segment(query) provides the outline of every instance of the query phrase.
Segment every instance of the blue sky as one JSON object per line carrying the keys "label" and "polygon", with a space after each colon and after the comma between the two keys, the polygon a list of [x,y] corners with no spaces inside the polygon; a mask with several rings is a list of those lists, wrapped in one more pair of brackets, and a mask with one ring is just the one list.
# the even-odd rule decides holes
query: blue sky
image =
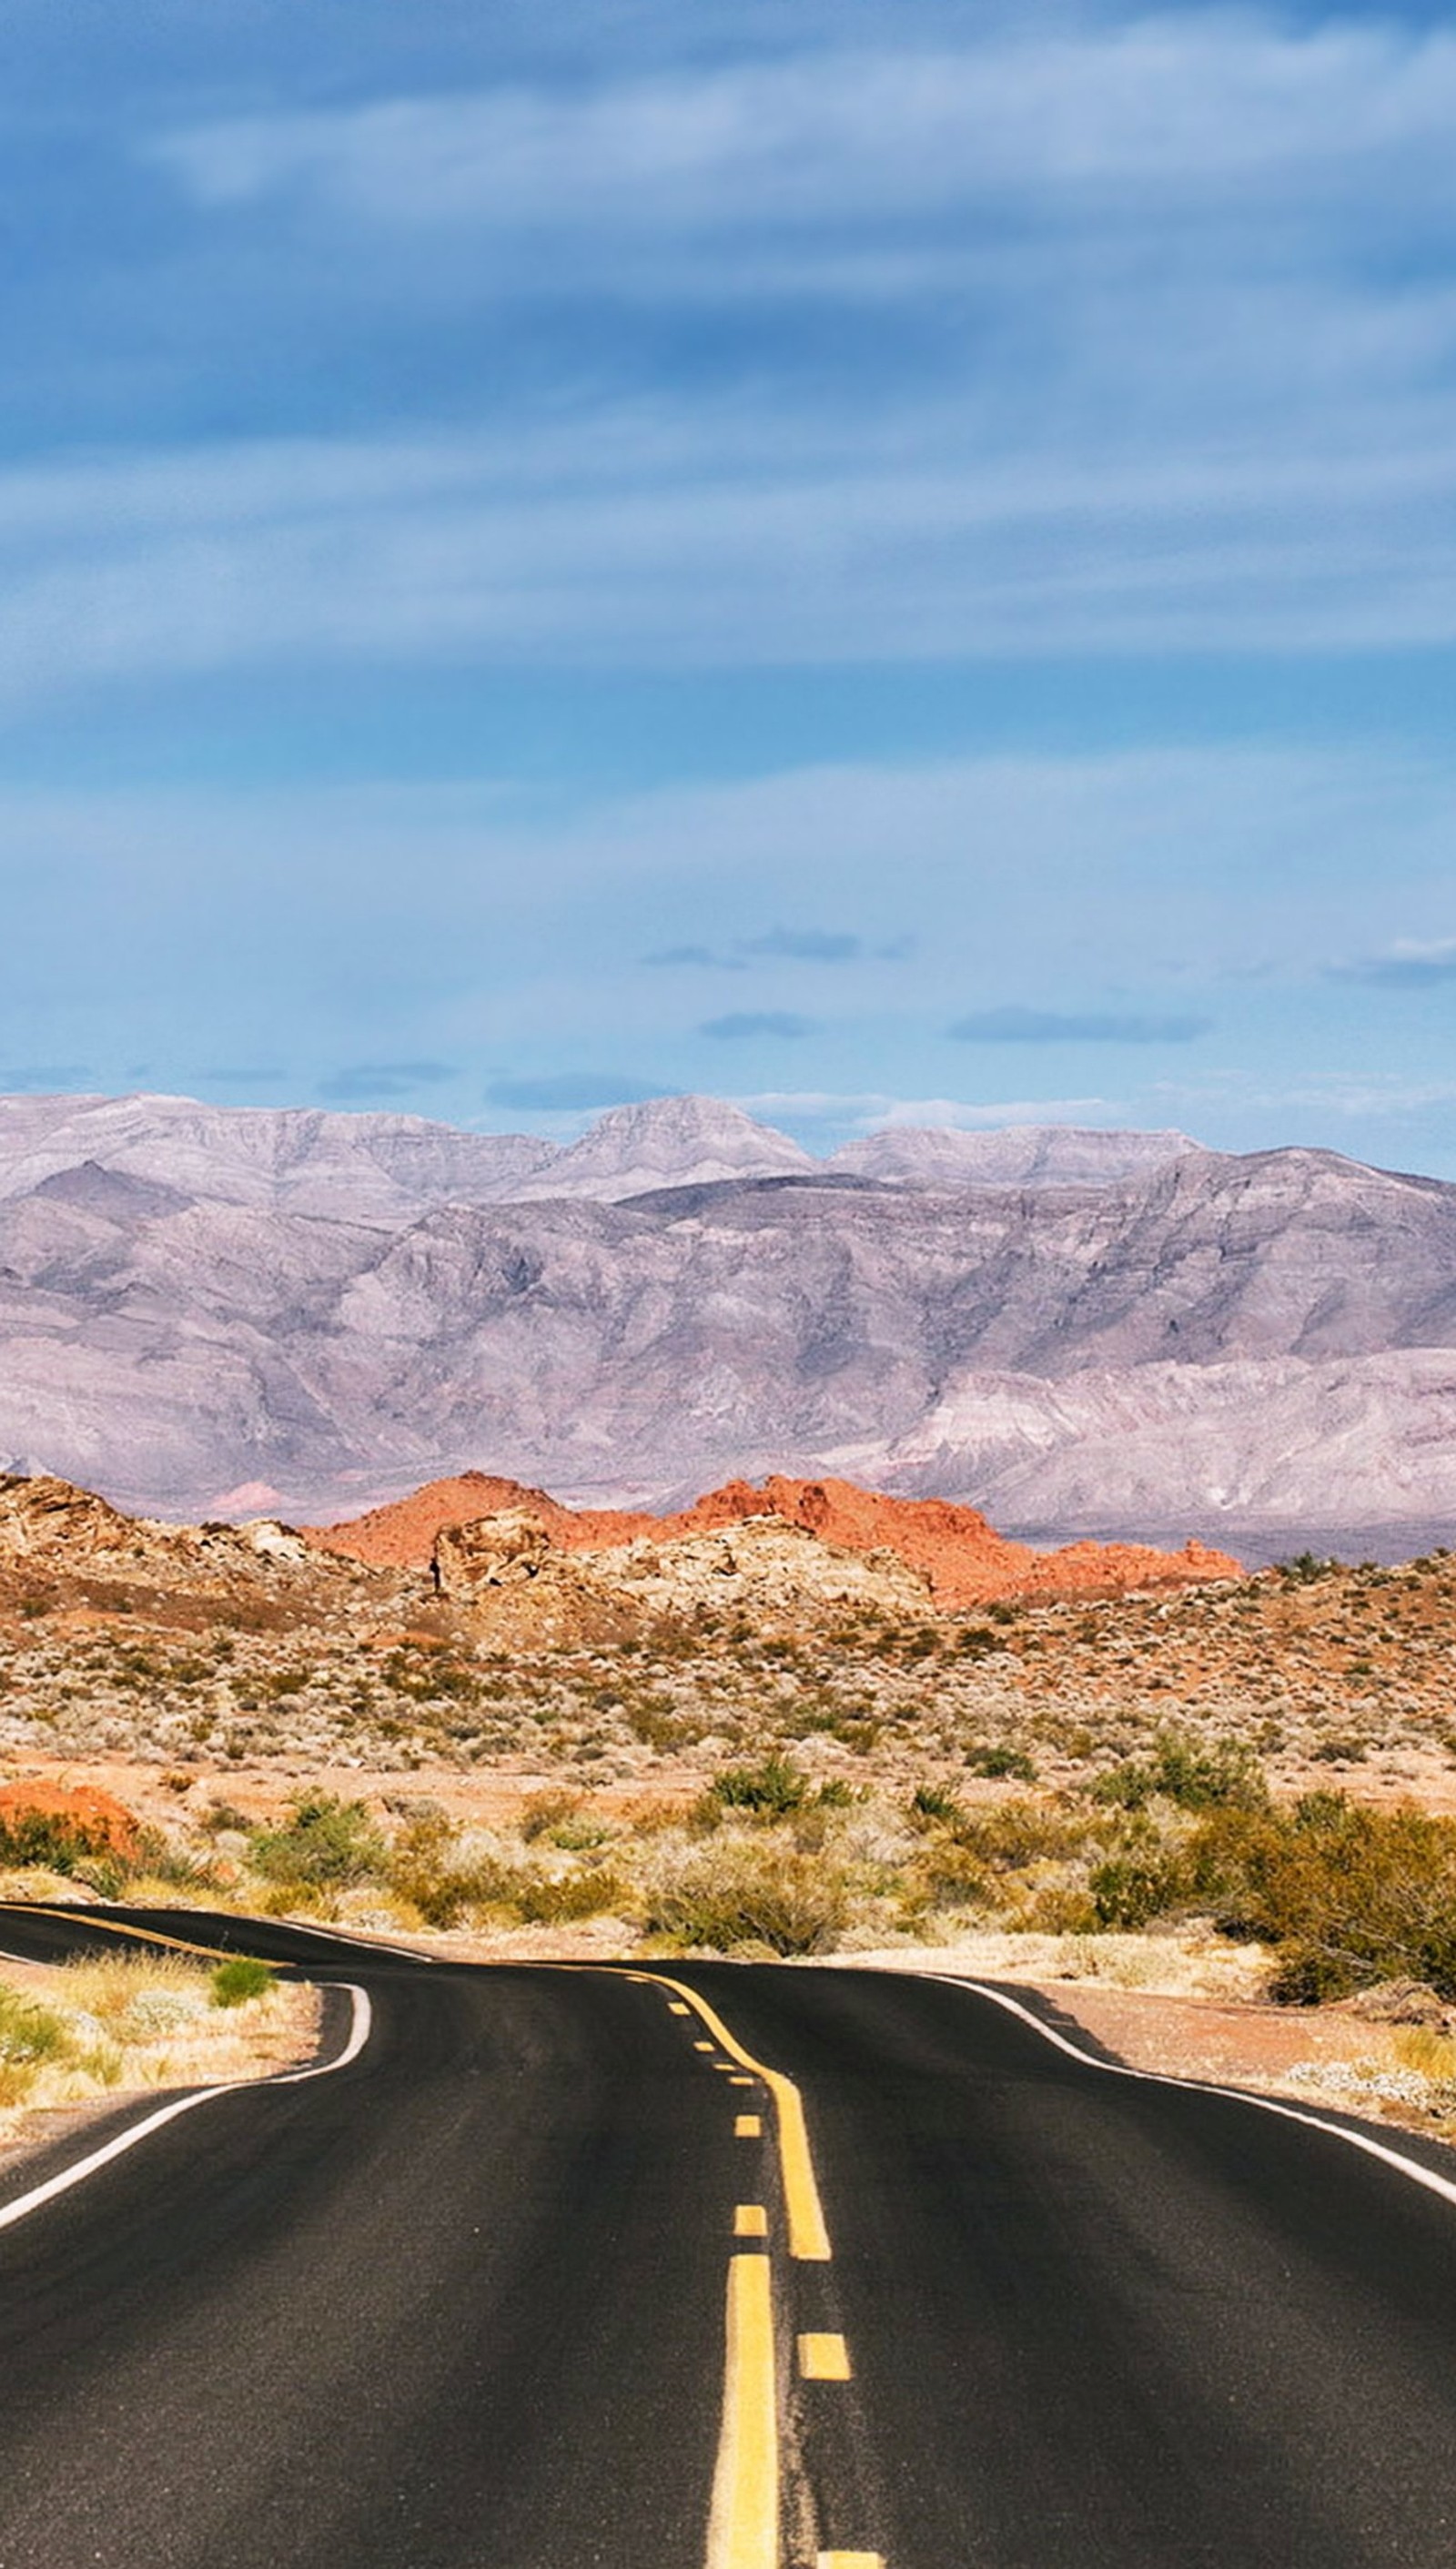
{"label": "blue sky", "polygon": [[0,338],[1,1085],[179,1089],[224,1102],[388,1105],[482,1125],[569,1132],[598,1105],[688,1087],[736,1097],[823,1147],[879,1121],[1173,1123],[1234,1149],[1301,1139],[1456,1177],[1456,32],[1447,9],[932,5],[934,0],[460,7],[459,0],[10,0],[0,43],[7,306]]}

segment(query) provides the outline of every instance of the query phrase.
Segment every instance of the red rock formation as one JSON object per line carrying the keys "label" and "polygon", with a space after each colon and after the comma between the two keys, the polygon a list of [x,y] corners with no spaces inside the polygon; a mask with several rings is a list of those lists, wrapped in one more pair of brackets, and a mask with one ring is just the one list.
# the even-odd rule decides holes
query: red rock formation
{"label": "red rock formation", "polygon": [[937,1607],[951,1612],[1001,1600],[1115,1596],[1131,1590],[1237,1577],[1240,1563],[1195,1541],[1173,1554],[1138,1546],[1080,1542],[1046,1555],[1001,1536],[976,1509],[943,1500],[893,1498],[839,1479],[801,1480],[775,1474],[759,1486],[737,1480],[705,1495],[685,1511],[663,1517],[625,1511],[572,1511],[539,1490],[476,1471],[426,1485],[410,1497],[346,1523],[312,1531],[310,1541],[371,1564],[424,1568],[441,1531],[489,1515],[523,1510],[539,1518],[557,1549],[579,1552],[641,1540],[667,1541],[771,1514],[841,1549],[863,1553],[888,1548],[928,1578]]}
{"label": "red rock formation", "polygon": [[0,1838],[21,1836],[27,1820],[52,1824],[59,1833],[90,1855],[136,1856],[139,1844],[139,1825],[133,1814],[106,1792],[87,1786],[67,1787],[32,1779],[0,1787]]}

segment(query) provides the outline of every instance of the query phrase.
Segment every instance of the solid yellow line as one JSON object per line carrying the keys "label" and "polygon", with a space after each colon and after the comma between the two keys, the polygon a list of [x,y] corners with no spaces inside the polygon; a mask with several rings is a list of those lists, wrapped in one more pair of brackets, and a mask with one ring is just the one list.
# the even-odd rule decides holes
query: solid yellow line
{"label": "solid yellow line", "polygon": [[776,2106],[780,2160],[787,2212],[790,2254],[797,2260],[828,2261],[833,2254],[818,2190],[800,2089],[786,2075],[765,2065],[736,2040],[711,2006],[688,1986],[662,1976],[650,1976],[689,2004],[724,2050],[769,2087]]}
{"label": "solid yellow line", "polygon": [[195,1943],[155,1931],[97,1916],[88,1910],[69,1911],[44,1907],[38,1903],[15,1904],[12,1914],[50,1917],[68,1923],[84,1924],[124,1939],[129,1938],[213,1960],[233,1960],[233,1955],[226,1950]]}
{"label": "solid yellow line", "polygon": [[740,2204],[735,2207],[734,2234],[740,2237],[766,2237],[768,2232],[768,2220],[766,2208],[756,2204]]}
{"label": "solid yellow line", "polygon": [[728,2267],[724,2404],[707,2545],[706,2569],[779,2569],[779,2474],[775,2353],[770,2263],[764,2255],[732,2256]]}
{"label": "solid yellow line", "polygon": [[802,2379],[824,2381],[847,2381],[852,2379],[852,2370],[845,2338],[841,2334],[809,2333],[798,2336],[799,2369]]}
{"label": "solid yellow line", "polygon": [[735,2137],[759,2138],[762,2134],[762,2118],[755,2114],[743,2114],[735,2117]]}

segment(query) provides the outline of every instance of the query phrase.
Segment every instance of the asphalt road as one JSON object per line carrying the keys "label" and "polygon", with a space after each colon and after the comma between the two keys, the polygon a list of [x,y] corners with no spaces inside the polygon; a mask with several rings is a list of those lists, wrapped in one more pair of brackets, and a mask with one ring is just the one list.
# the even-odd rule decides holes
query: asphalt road
{"label": "asphalt road", "polygon": [[[1105,2075],[966,1989],[863,1972],[664,1966],[659,1980],[600,1970],[425,1966],[288,1928],[148,1912],[149,1927],[263,1952],[369,1991],[371,2038],[336,2074],[213,2097],[0,2232],[0,2569],[733,2569],[882,2560],[886,2569],[1366,2569],[1456,2563],[1456,2206],[1332,2136],[1220,2095]],[[41,1957],[107,1932],[58,1917],[0,1911],[0,1949]],[[0,2183],[0,2208],[141,2117],[129,2107]],[[1384,2129],[1378,2137],[1455,2176],[1456,2161]],[[806,2112],[809,2157],[794,2160],[794,2089]],[[352,2003],[334,1997],[325,2032],[340,2046]]]}

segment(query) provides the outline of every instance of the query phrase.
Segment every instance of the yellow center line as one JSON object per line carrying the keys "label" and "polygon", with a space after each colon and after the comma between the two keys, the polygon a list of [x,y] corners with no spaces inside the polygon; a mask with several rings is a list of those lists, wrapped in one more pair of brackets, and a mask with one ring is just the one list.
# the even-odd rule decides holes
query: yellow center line
{"label": "yellow center line", "polygon": [[690,1987],[662,1975],[633,1973],[632,1978],[651,1982],[669,1991],[696,2014],[722,2050],[771,2090],[776,2110],[780,2161],[788,2224],[788,2241],[791,2257],[803,2261],[828,2261],[833,2254],[815,2176],[802,2097],[796,2084],[784,2074],[762,2063],[737,2040],[709,2003]]}
{"label": "yellow center line", "polygon": [[724,2402],[707,2547],[707,2569],[779,2569],[779,2470],[775,2349],[770,2264],[766,2256],[744,2253],[731,2258],[728,2269]]}
{"label": "yellow center line", "polygon": [[98,1916],[87,1910],[74,1911],[48,1908],[32,1902],[17,1906],[10,1914],[18,1916],[39,1916],[96,1929],[124,1939],[133,1939],[213,1960],[234,1960],[235,1950],[222,1949],[189,1941],[153,1930]]}
{"label": "yellow center line", "polygon": [[884,2556],[878,2553],[859,2551],[820,2551],[817,2555],[817,2569],[885,2569]]}
{"label": "yellow center line", "polygon": [[735,2137],[758,2138],[762,2136],[762,2118],[755,2114],[741,2114],[735,2118]]}
{"label": "yellow center line", "polygon": [[756,2204],[739,2204],[735,2207],[734,2230],[735,2236],[759,2238],[766,2237],[768,2232],[768,2220],[766,2207]]}
{"label": "yellow center line", "polygon": [[844,2335],[829,2333],[809,2333],[798,2336],[799,2369],[802,2379],[820,2381],[848,2381],[854,2377]]}

